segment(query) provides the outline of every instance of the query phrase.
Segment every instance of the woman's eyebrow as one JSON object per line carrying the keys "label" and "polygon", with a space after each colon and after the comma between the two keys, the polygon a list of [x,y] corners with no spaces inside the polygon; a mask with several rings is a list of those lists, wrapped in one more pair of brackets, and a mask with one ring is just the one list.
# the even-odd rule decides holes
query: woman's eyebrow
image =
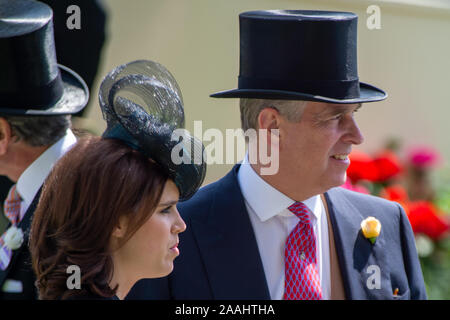
{"label": "woman's eyebrow", "polygon": [[169,201],[161,203],[158,204],[158,207],[163,206],[169,206],[174,205],[178,203],[178,200],[171,200],[173,201]]}

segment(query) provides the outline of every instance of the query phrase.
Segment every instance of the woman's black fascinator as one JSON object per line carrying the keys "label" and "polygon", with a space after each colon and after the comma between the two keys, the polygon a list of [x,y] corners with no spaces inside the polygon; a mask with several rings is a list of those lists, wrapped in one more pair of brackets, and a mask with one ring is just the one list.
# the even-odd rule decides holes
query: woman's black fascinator
{"label": "woman's black fascinator", "polygon": [[181,201],[189,199],[200,187],[205,177],[206,171],[206,162],[203,155],[204,147],[201,141],[190,135],[184,128],[184,112],[181,91],[175,79],[165,67],[153,61],[139,60],[116,67],[102,81],[99,93],[99,100],[103,115],[107,123],[107,128],[103,134],[103,138],[112,138],[121,140],[134,149],[139,151],[159,164],[178,187]]}

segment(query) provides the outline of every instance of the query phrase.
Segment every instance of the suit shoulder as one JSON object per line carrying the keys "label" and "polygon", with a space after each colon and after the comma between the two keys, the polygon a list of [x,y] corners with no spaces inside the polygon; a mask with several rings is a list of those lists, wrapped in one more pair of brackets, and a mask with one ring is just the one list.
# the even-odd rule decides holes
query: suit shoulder
{"label": "suit shoulder", "polygon": [[402,232],[398,232],[406,227],[410,229],[410,226],[404,223],[408,221],[408,219],[404,210],[398,203],[374,196],[360,193],[344,189],[345,188],[334,188],[327,192],[329,199],[334,210],[340,212],[341,217],[344,213],[348,217],[352,217],[357,228],[359,231],[359,225],[362,220],[370,216],[378,219],[383,227],[384,233],[396,237]]}
{"label": "suit shoulder", "polygon": [[209,208],[212,204],[216,191],[222,181],[220,180],[217,181],[202,187],[189,199],[178,204],[178,208],[180,213],[183,217],[192,215],[196,212],[203,212],[204,210],[198,211],[201,209]]}
{"label": "suit shoulder", "polygon": [[340,187],[330,189],[327,193],[333,199],[331,200],[340,199],[343,201],[347,201],[351,202],[354,206],[359,207],[371,207],[379,209],[377,210],[390,211],[395,211],[399,212],[400,204],[392,201],[388,200],[375,196],[361,193],[349,190]]}

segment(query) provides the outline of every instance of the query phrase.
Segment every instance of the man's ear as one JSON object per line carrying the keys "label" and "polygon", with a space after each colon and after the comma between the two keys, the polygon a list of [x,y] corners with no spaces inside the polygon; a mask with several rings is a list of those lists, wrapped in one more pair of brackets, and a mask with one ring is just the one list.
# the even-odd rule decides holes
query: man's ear
{"label": "man's ear", "polygon": [[258,128],[262,129],[266,129],[269,131],[272,129],[279,129],[280,115],[278,110],[274,108],[268,107],[261,110],[258,116]]}
{"label": "man's ear", "polygon": [[268,107],[261,110],[258,116],[258,128],[267,131],[260,131],[258,134],[259,149],[262,147],[261,143],[264,143],[266,145],[263,150],[268,154],[266,155],[272,155],[272,148],[279,150],[279,129],[281,121],[281,116],[278,110],[274,108]]}
{"label": "man's ear", "polygon": [[7,122],[5,118],[0,117],[0,155],[2,155],[6,153],[11,139],[11,127],[9,123]]}

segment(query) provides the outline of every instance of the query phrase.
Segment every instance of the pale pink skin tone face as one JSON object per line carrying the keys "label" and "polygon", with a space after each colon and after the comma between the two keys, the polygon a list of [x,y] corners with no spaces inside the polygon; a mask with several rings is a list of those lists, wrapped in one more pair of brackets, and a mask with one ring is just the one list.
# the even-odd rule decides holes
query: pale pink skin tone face
{"label": "pale pink skin tone face", "polygon": [[4,118],[0,117],[0,174],[8,177],[11,181],[16,182],[29,165],[35,161],[49,146],[44,146],[34,147],[21,140],[19,140],[17,136],[14,136],[10,125]]}
{"label": "pale pink skin tone face", "polygon": [[124,245],[117,250],[113,252],[114,270],[113,281],[110,282],[112,287],[117,283],[119,284],[118,297],[123,298],[135,282],[141,279],[162,277],[168,275],[173,269],[173,261],[179,255],[179,251],[177,247],[179,242],[178,234],[182,232],[186,229],[186,225],[180,216],[176,207],[179,197],[179,192],[173,181],[168,180],[165,185],[163,193],[158,206],[155,211],[151,216],[133,235]]}
{"label": "pale pink skin tone face", "polygon": [[290,197],[298,201],[302,201],[314,195],[321,194],[331,188],[344,184],[346,179],[346,171],[350,163],[348,158],[343,160],[334,159],[335,155],[348,155],[352,149],[352,145],[357,145],[363,143],[363,137],[354,119],[354,113],[360,108],[361,104],[336,104],[316,102],[308,102],[299,122],[291,122],[279,114],[273,116],[279,130],[280,137],[279,141],[280,147],[280,162],[278,174],[273,176],[262,176],[265,180]]}

